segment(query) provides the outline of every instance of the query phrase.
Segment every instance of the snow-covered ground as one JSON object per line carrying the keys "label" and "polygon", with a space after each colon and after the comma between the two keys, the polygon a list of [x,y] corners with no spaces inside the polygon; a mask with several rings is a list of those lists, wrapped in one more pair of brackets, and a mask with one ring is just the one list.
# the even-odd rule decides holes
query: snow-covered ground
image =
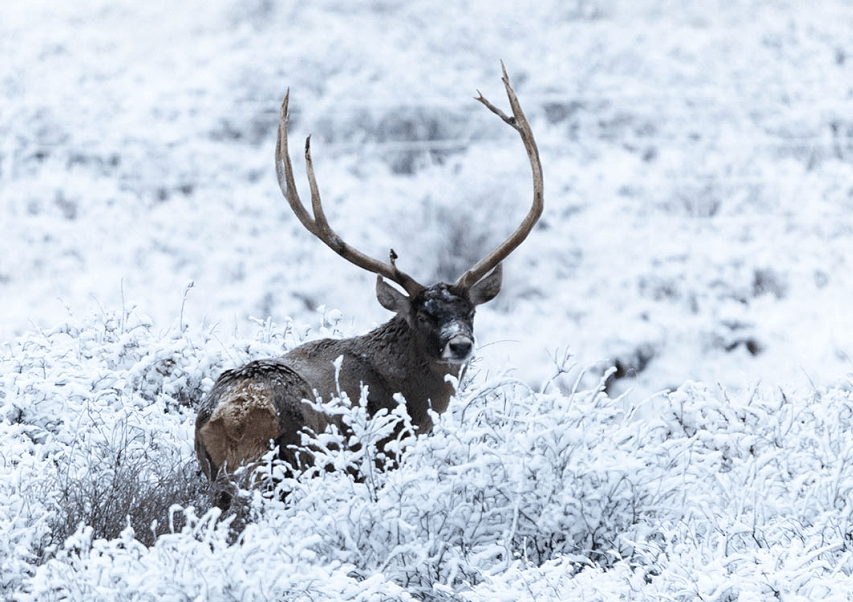
{"label": "snow-covered ground", "polygon": [[[602,417],[597,427],[640,425],[632,437],[598,439],[663,467],[657,422],[674,407],[721,404],[720,419],[685,428],[685,440],[736,446],[743,491],[764,495],[753,463],[768,459],[736,437],[738,444],[704,440],[697,431],[721,429],[754,399],[764,412],[750,436],[804,424],[816,433],[847,423],[853,356],[853,7],[846,2],[625,0],[519,3],[475,0],[447,5],[424,1],[284,3],[271,0],[165,2],[13,0],[0,7],[0,299],[2,468],[11,546],[0,550],[1,588],[27,588],[45,519],[26,494],[28,479],[67,459],[80,470],[78,433],[67,424],[124,424],[131,408],[145,412],[144,438],[167,432],[175,439],[174,456],[191,460],[191,402],[223,368],[291,346],[305,323],[321,334],[324,308],[343,311],[338,330],[364,332],[389,317],[373,297],[373,278],[333,254],[299,225],[278,191],[272,160],[280,100],[291,89],[293,150],[308,133],[327,213],[334,227],[357,248],[380,258],[394,247],[402,268],[424,283],[454,279],[516,227],[532,194],[528,162],[518,136],[472,99],[477,90],[504,108],[499,61],[503,59],[538,141],[545,174],[545,213],[526,243],[507,260],[503,293],[478,311],[479,375],[465,399],[484,400],[493,380],[510,376],[547,395],[506,393],[519,404],[533,403],[560,426],[560,413],[546,395],[572,399],[571,388],[594,389],[605,370],[617,365],[616,379],[607,383],[623,417]],[[539,565],[524,545],[507,545],[520,558],[498,571],[496,562],[465,558],[464,577],[430,574],[447,595],[489,600],[482,583],[515,592],[526,581],[540,600],[549,582],[647,595],[649,582],[676,599],[677,570],[696,572],[697,591],[709,599],[734,599],[738,590],[701,590],[735,565],[714,565],[735,552],[697,532],[689,570],[682,532],[614,534],[627,523],[690,530],[696,517],[655,521],[642,508],[679,497],[665,473],[642,474],[668,483],[659,497],[637,497],[641,520],[607,523],[607,545],[624,554],[631,536],[659,546],[675,565],[631,551],[624,563],[575,557],[597,547],[568,534]],[[850,575],[847,502],[820,495],[773,505],[758,522],[778,529],[767,551],[801,540],[811,553],[807,572],[770,553],[752,565],[755,574],[785,565],[785,576]],[[705,500],[720,532],[738,539],[745,501],[726,498],[738,488],[731,482]],[[404,592],[410,573],[324,552],[334,571],[375,571]],[[830,441],[836,486],[853,488],[844,434]],[[803,461],[793,459],[778,488],[824,487]],[[672,466],[698,483],[729,473],[731,457],[720,466]],[[821,437],[800,434],[773,453],[794,457]],[[114,541],[106,558],[129,563]],[[422,449],[412,466],[441,458]],[[648,571],[636,584],[627,573],[638,565]],[[307,195],[302,162],[295,156],[299,184]],[[248,549],[222,552],[233,563]],[[799,533],[779,527],[786,519],[798,523]],[[161,561],[137,549],[149,568]],[[423,466],[397,478],[423,476]],[[497,447],[507,459],[520,449]],[[682,387],[673,397],[653,394]]]}

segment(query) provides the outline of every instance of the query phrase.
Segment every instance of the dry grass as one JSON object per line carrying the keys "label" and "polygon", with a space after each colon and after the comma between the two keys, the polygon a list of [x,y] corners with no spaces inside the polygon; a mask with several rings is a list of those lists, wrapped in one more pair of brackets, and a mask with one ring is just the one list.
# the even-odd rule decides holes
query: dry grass
{"label": "dry grass", "polygon": [[178,531],[184,526],[184,513],[173,511],[176,506],[183,508],[193,506],[202,514],[211,506],[210,486],[202,474],[195,458],[182,457],[178,448],[169,443],[145,441],[143,431],[124,423],[117,437],[111,438],[87,454],[87,470],[72,474],[65,463],[56,463],[54,471],[33,487],[35,494],[53,498],[55,506],[50,532],[43,546],[43,559],[50,557],[56,546],[60,545],[82,525],[91,526],[95,538],[114,539],[129,526],[134,530],[135,539],[150,547],[159,536],[173,530]]}

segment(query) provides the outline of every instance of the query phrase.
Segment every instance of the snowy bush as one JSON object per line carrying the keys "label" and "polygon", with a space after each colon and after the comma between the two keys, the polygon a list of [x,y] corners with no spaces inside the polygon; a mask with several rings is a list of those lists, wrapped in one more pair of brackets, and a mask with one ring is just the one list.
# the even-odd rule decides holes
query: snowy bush
{"label": "snowy bush", "polygon": [[[151,326],[131,312],[104,313],[48,331],[33,332],[4,346],[0,395],[0,436],[4,444],[4,471],[11,477],[1,481],[8,499],[17,500],[16,520],[4,521],[10,548],[0,551],[3,576],[21,572],[8,570],[22,559],[35,563],[52,555],[79,526],[86,526],[93,537],[115,538],[131,524],[140,540],[149,543],[167,527],[171,504],[196,505],[206,503],[206,488],[192,455],[192,425],[196,403],[225,361],[210,332],[194,334],[180,328],[161,334],[153,332]],[[231,353],[271,355],[280,352],[281,347],[268,341],[268,325],[256,340]]]}
{"label": "snowy bush", "polygon": [[[223,513],[211,506],[192,451],[193,405],[220,369],[256,356],[278,354],[308,336],[333,333],[340,316],[331,311],[314,335],[307,328],[260,323],[255,339],[221,338],[211,331],[183,327],[158,333],[132,314],[101,314],[46,332],[33,332],[7,344],[2,359],[0,442],[3,450],[0,557],[3,594],[20,600],[209,599],[379,600],[606,599],[614,595],[639,599],[760,599],[776,595],[798,599],[841,599],[853,584],[853,505],[853,395],[840,389],[794,394],[763,387],[734,397],[693,383],[636,407],[596,389],[541,393],[508,376],[469,375],[430,436],[411,437],[402,409],[368,418],[365,400],[332,406],[350,427],[347,433],[329,432],[306,436],[317,466],[294,478],[270,459],[260,472],[274,478],[267,486],[241,491],[241,513]],[[384,450],[379,443],[400,432]]]}

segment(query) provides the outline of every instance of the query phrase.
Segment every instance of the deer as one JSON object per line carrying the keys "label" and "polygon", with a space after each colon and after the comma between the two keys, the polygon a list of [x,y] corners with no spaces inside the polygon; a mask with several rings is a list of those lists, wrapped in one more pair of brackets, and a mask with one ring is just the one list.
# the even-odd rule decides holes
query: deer
{"label": "deer", "polygon": [[333,424],[343,429],[339,416],[325,414],[315,401],[331,399],[345,393],[348,400],[358,400],[366,387],[368,415],[397,407],[396,393],[401,395],[416,433],[429,433],[433,425],[431,411],[440,414],[446,410],[458,379],[474,351],[473,321],[476,307],[493,299],[502,287],[502,262],[526,239],[543,212],[543,175],[538,149],[532,132],[502,63],[502,79],[512,112],[510,117],[479,93],[475,98],[520,134],[533,175],[533,203],[522,222],[508,238],[451,284],[442,282],[426,287],[398,268],[393,248],[388,262],[379,261],[351,247],[330,227],[324,212],[311,158],[310,135],[306,140],[304,150],[313,217],[308,211],[297,193],[288,147],[289,89],[282,102],[275,154],[276,173],[281,191],[304,228],[347,261],[376,276],[376,296],[381,306],[395,314],[390,320],[366,334],[352,338],[315,340],[303,344],[277,358],[256,360],[221,374],[199,408],[195,425],[195,450],[203,472],[211,481],[258,461],[276,445],[279,457],[294,467],[311,465],[311,454],[299,453],[302,431],[320,433]]}

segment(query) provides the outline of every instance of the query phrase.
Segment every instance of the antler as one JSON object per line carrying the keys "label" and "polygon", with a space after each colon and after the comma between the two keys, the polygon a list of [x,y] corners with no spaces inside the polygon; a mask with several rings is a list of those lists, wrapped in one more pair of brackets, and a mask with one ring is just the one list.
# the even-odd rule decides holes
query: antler
{"label": "antler", "polygon": [[500,263],[524,241],[543,212],[543,180],[542,169],[537,147],[529,124],[523,113],[516,95],[512,88],[503,62],[501,62],[503,76],[502,78],[513,114],[512,117],[506,115],[478,92],[477,99],[505,122],[519,132],[528,155],[532,169],[534,194],[532,207],[521,224],[511,236],[487,256],[476,264],[458,279],[454,286],[467,290],[494,268],[499,267]]}
{"label": "antler", "polygon": [[346,243],[331,229],[324,213],[314,172],[310,151],[310,137],[306,138],[305,153],[307,175],[311,192],[311,203],[314,216],[313,220],[299,198],[296,188],[289,154],[287,137],[289,89],[282,103],[276,150],[276,169],[280,189],[298,218],[305,228],[343,258],[361,268],[389,279],[403,287],[410,296],[414,296],[425,288],[395,266],[396,255],[392,249],[390,253],[390,260],[387,264],[363,254]]}

